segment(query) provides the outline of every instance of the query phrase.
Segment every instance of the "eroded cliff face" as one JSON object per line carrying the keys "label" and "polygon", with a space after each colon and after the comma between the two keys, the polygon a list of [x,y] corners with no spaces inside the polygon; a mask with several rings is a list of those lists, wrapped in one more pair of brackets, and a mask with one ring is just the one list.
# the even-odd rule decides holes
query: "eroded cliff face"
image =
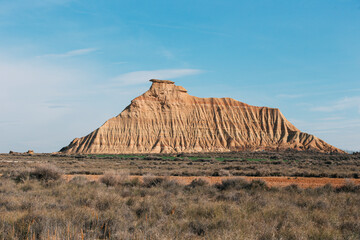
{"label": "eroded cliff face", "polygon": [[110,119],[103,125],[85,137],[75,139],[60,151],[67,153],[158,153],[201,152],[219,152],[249,150],[280,150],[289,148],[299,150],[315,150],[325,152],[340,152],[342,151],[328,144],[322,140],[312,135],[300,131],[287,120],[278,109],[272,108],[251,106],[230,98],[200,98],[189,95],[186,89],[176,85],[171,81],[151,79],[152,85],[150,89],[142,95],[134,99],[128,107],[119,115]]}

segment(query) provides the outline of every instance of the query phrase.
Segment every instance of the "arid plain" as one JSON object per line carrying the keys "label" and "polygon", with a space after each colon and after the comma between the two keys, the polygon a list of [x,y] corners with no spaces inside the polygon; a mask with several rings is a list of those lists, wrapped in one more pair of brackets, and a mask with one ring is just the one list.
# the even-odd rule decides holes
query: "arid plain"
{"label": "arid plain", "polygon": [[283,152],[266,152],[248,152],[205,154],[143,154],[123,155],[89,154],[68,155],[64,154],[0,154],[0,171],[1,175],[0,194],[0,239],[198,239],[202,238],[211,239],[359,239],[360,193],[359,179],[360,165],[360,154],[352,154],[287,151]]}

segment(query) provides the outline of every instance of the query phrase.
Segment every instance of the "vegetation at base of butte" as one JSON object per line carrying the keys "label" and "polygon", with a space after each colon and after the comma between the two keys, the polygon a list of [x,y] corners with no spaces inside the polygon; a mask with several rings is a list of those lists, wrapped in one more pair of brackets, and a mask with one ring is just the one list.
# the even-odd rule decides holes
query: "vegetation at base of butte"
{"label": "vegetation at base of butte", "polygon": [[141,176],[147,174],[152,174],[156,176],[219,176],[219,172],[227,172],[229,176],[253,176],[257,177],[274,176],[299,177],[318,177],[341,178],[359,178],[360,170],[360,154],[327,154],[315,152],[306,152],[286,151],[284,152],[244,152],[222,153],[180,154],[173,155],[159,154],[146,154],[108,155],[104,154],[98,155],[74,155],[52,154],[18,155],[0,154],[0,174],[5,174],[18,169],[35,167],[40,164],[52,164],[63,170],[64,174],[73,175],[77,174],[96,175],[101,175],[110,170],[119,170],[126,169],[130,175],[134,175]]}

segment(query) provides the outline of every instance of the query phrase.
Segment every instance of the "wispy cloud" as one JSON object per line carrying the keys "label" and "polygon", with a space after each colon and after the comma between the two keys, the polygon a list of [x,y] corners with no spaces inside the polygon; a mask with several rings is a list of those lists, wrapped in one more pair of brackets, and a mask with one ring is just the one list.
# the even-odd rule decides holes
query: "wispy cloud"
{"label": "wispy cloud", "polygon": [[206,28],[192,25],[192,26],[173,25],[163,24],[150,23],[138,22],[131,22],[135,24],[136,24],[149,26],[154,27],[172,29],[183,30],[196,32],[197,33],[201,33],[215,35],[228,37],[230,36],[229,34],[217,31],[210,28]]}
{"label": "wispy cloud", "polygon": [[356,133],[359,132],[360,123],[360,119],[338,119],[340,120],[326,121],[316,121],[310,122],[302,121],[298,122],[297,127],[302,130],[305,129],[307,133],[308,132],[312,134],[330,132],[337,132],[339,137],[340,136],[344,137],[343,131],[347,130],[348,131],[352,131],[357,137],[359,140],[359,135]]}
{"label": "wispy cloud", "polygon": [[[83,73],[76,68],[67,68],[46,63],[42,61],[24,60],[12,62],[0,59],[0,83],[2,87],[0,89],[0,101],[8,103],[0,106],[0,110],[11,110],[11,106],[16,106],[19,112],[28,108],[31,109],[30,105],[38,105],[40,108],[44,105],[39,103],[58,97],[66,95],[73,91],[74,88],[81,88],[79,86],[89,75]],[[45,106],[57,105],[49,103]],[[67,88],[72,85],[73,85],[73,88]]]}
{"label": "wispy cloud", "polygon": [[95,48],[86,48],[82,49],[78,49],[70,51],[64,53],[54,54],[47,54],[39,56],[40,57],[45,57],[60,58],[64,58],[78,56],[88,54],[97,51],[97,49]]}
{"label": "wispy cloud", "polygon": [[336,102],[332,104],[327,106],[323,106],[315,107],[311,108],[312,111],[329,112],[333,112],[340,111],[348,109],[354,109],[358,111],[360,114],[360,96],[357,96],[353,97],[346,97],[337,101]]}
{"label": "wispy cloud", "polygon": [[349,119],[345,117],[328,117],[330,118],[318,119],[319,120],[314,119],[309,121],[308,120],[294,119],[287,119],[292,123],[300,130],[314,135],[339,148],[344,149],[360,150],[359,142],[360,140],[360,118],[355,118]]}
{"label": "wispy cloud", "polygon": [[162,55],[168,59],[171,60],[175,59],[175,55],[170,51],[166,49],[163,49],[161,52]]}
{"label": "wispy cloud", "polygon": [[345,117],[334,116],[332,117],[322,118],[318,120],[322,121],[334,121],[343,120],[344,118]]}
{"label": "wispy cloud", "polygon": [[[277,98],[291,99],[309,97],[316,96],[329,95],[333,95],[343,93],[348,93],[359,92],[360,90],[360,88],[351,88],[349,89],[341,89],[330,91],[322,91],[310,92],[299,94],[294,93],[294,94],[285,93],[276,95]],[[301,82],[301,84],[309,84],[306,82]],[[252,87],[256,86],[258,85],[252,85]],[[270,84],[273,85],[273,83]],[[277,83],[280,84],[282,83]],[[262,86],[264,86],[263,84]]]}
{"label": "wispy cloud", "polygon": [[140,84],[146,82],[150,79],[154,78],[163,79],[173,79],[185,76],[199,74],[203,72],[203,70],[197,69],[161,69],[163,70],[143,71],[139,71],[131,72],[119,75],[112,79],[111,79],[113,83],[121,85],[133,85]]}
{"label": "wispy cloud", "polygon": [[53,6],[59,6],[64,5],[73,1],[74,0],[45,0],[47,1],[41,0],[34,0],[30,1],[24,0],[11,0],[13,1],[1,2],[0,15],[5,14],[11,14],[15,11],[21,10],[25,10],[30,11],[34,9],[41,8],[45,8]]}
{"label": "wispy cloud", "polygon": [[49,105],[48,108],[56,109],[63,108],[67,108],[70,106],[62,105]]}
{"label": "wispy cloud", "polygon": [[278,94],[277,97],[280,98],[292,99],[299,98],[303,96],[302,94]]}

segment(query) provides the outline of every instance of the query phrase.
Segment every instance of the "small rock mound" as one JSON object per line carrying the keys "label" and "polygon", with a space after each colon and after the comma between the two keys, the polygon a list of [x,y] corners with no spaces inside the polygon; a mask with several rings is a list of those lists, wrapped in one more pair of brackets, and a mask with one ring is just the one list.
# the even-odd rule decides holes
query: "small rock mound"
{"label": "small rock mound", "polygon": [[27,154],[32,155],[34,154],[34,151],[33,150],[29,150],[28,149]]}

